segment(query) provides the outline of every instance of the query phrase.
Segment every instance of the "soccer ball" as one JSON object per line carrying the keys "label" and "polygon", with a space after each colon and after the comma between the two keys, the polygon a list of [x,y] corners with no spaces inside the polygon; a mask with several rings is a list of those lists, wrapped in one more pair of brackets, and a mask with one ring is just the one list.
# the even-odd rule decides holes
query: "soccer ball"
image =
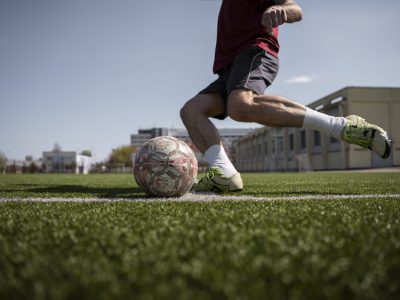
{"label": "soccer ball", "polygon": [[190,147],[182,141],[174,137],[168,136],[160,136],[152,139],[146,142],[140,149],[136,155],[134,165],[134,176],[137,183],[149,196],[178,197],[186,193],[192,186],[197,176],[198,164],[194,153]]}

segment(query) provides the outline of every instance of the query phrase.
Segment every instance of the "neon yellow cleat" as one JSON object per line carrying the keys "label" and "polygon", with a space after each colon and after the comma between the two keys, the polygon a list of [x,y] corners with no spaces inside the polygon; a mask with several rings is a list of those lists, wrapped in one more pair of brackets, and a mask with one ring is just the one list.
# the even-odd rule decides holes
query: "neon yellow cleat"
{"label": "neon yellow cleat", "polygon": [[342,137],[345,142],[358,145],[364,148],[367,148],[371,150],[381,157],[385,158],[389,157],[391,149],[391,142],[388,137],[387,132],[381,128],[373,124],[368,123],[362,118],[355,115],[351,115],[345,118],[349,120],[348,121],[343,130]]}
{"label": "neon yellow cleat", "polygon": [[243,187],[242,177],[241,179],[240,173],[236,173],[236,174],[229,178],[223,176],[222,171],[217,167],[211,167],[203,178],[201,178],[197,184],[194,184],[191,190],[195,192],[215,192],[219,193],[224,192],[233,192],[242,191]]}

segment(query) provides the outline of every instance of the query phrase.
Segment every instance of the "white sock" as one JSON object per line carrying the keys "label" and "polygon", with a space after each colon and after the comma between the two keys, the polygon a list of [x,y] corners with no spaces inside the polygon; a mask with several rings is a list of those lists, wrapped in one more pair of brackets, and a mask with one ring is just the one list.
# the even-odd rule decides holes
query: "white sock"
{"label": "white sock", "polygon": [[327,115],[316,111],[309,108],[306,108],[305,118],[304,119],[303,128],[318,130],[327,135],[338,139],[342,139],[342,132],[348,120],[343,117],[336,117]]}
{"label": "white sock", "polygon": [[237,173],[237,171],[229,159],[222,145],[213,145],[209,149],[208,148],[204,154],[205,158],[208,163],[210,167],[219,167],[222,171],[222,172],[225,177],[231,177]]}

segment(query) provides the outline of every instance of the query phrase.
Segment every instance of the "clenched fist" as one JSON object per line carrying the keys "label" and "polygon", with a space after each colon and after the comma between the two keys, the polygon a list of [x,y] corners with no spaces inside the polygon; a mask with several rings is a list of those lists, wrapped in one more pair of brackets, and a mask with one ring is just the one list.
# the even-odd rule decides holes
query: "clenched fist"
{"label": "clenched fist", "polygon": [[275,6],[268,8],[264,13],[261,22],[265,28],[268,33],[271,34],[273,33],[273,28],[275,28],[287,22],[287,14],[284,8],[280,6]]}

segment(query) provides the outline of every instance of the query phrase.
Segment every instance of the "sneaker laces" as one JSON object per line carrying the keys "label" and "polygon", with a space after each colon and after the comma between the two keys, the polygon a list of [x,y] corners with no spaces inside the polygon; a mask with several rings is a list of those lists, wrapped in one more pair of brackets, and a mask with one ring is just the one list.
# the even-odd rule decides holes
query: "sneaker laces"
{"label": "sneaker laces", "polygon": [[358,134],[354,137],[358,143],[365,147],[369,147],[375,135],[376,129],[368,128],[359,128],[361,129],[356,132]]}
{"label": "sneaker laces", "polygon": [[214,178],[216,174],[218,174],[222,175],[222,173],[219,168],[215,167],[211,167],[208,171],[206,175],[206,176],[208,179],[212,179]]}
{"label": "sneaker laces", "polygon": [[373,140],[375,136],[377,129],[368,127],[368,123],[364,122],[361,122],[361,120],[357,120],[357,123],[353,124],[350,125],[351,129],[349,133],[348,134],[349,138],[351,138],[352,142],[361,146],[365,148],[369,148],[371,147],[371,143]]}
{"label": "sneaker laces", "polygon": [[198,184],[204,184],[209,185],[209,180],[212,180],[217,174],[222,175],[222,173],[218,167],[211,167],[207,172],[205,176],[206,177],[201,178]]}

